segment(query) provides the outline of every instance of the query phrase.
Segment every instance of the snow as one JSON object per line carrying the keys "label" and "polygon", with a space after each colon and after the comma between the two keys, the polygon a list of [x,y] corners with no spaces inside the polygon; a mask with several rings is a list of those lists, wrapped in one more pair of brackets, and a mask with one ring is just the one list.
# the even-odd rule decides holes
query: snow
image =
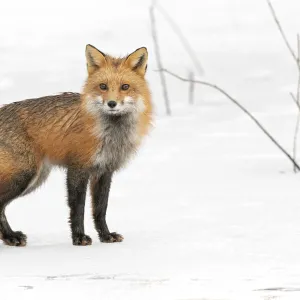
{"label": "snow", "polygon": [[[126,238],[122,244],[101,244],[97,239],[90,215],[89,196],[86,212],[86,231],[93,239],[93,246],[80,248],[72,246],[67,222],[68,210],[66,203],[65,176],[61,170],[54,170],[46,185],[36,192],[14,202],[9,206],[7,214],[12,227],[28,234],[28,246],[24,248],[12,248],[0,244],[0,279],[1,299],[51,299],[65,296],[76,300],[88,296],[106,299],[243,300],[273,300],[300,299],[300,199],[299,176],[292,173],[292,165],[282,154],[246,116],[221,95],[206,87],[196,86],[194,106],[188,106],[188,86],[171,77],[167,78],[173,116],[165,117],[162,95],[153,52],[148,13],[149,1],[57,1],[42,2],[30,1],[2,2],[0,16],[0,66],[0,104],[65,91],[79,91],[86,76],[84,52],[85,44],[90,43],[104,51],[118,55],[128,53],[144,45],[148,47],[150,55],[148,78],[152,89],[156,109],[155,126],[138,155],[127,168],[115,176],[108,209],[108,223],[111,229],[123,234]],[[297,70],[276,28],[265,1],[253,0],[168,1],[159,2],[179,24],[191,42],[205,70],[204,79],[217,83],[244,104],[273,134],[291,154],[297,111],[289,93],[294,92],[297,79]],[[193,66],[177,39],[161,16],[157,15],[164,65],[184,77]],[[300,23],[298,16],[300,2],[296,0],[273,0],[274,6],[294,47]]]}

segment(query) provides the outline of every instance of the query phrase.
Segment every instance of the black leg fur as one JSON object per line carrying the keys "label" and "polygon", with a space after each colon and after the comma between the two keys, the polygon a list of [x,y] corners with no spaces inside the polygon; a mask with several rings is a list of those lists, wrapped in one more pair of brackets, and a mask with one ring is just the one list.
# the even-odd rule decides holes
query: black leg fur
{"label": "black leg fur", "polygon": [[111,233],[108,228],[106,221],[106,215],[108,203],[109,194],[112,178],[113,173],[107,172],[100,176],[95,176],[92,178],[91,185],[92,202],[93,210],[93,216],[96,229],[100,238],[101,242],[111,243],[116,242],[120,242],[123,240],[123,236],[115,232]]}
{"label": "black leg fur", "polygon": [[12,246],[25,246],[27,239],[26,235],[19,231],[14,232],[11,228],[7,220],[5,213],[5,209],[8,204],[23,193],[26,189],[36,173],[32,171],[33,172],[27,171],[29,172],[24,172],[15,177],[12,181],[6,184],[1,184],[0,195],[0,237],[4,242],[6,244]]}
{"label": "black leg fur", "polygon": [[69,168],[67,174],[67,178],[68,200],[68,204],[70,208],[70,223],[71,227],[73,244],[76,245],[80,245],[84,246],[92,244],[92,240],[89,236],[85,235],[84,226],[84,215],[86,194],[87,186],[89,178],[89,174],[81,170]]}

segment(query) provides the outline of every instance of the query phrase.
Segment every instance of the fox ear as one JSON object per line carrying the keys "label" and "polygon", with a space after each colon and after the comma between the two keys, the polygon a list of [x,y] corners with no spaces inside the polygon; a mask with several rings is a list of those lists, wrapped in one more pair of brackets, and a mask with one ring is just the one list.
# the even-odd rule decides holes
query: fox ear
{"label": "fox ear", "polygon": [[138,49],[129,55],[126,60],[126,64],[134,71],[138,73],[140,75],[144,76],[146,72],[147,67],[148,55],[147,48],[143,47]]}
{"label": "fox ear", "polygon": [[85,51],[87,63],[87,67],[88,73],[89,75],[93,73],[98,69],[105,65],[106,63],[106,61],[105,54],[93,46],[89,44],[86,47],[86,51]]}

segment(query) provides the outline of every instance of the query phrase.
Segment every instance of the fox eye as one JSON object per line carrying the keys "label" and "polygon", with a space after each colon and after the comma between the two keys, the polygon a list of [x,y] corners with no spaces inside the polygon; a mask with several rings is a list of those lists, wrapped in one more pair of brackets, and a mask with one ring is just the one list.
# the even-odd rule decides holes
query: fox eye
{"label": "fox eye", "polygon": [[130,86],[128,85],[130,84],[123,84],[121,87],[121,89],[125,91],[126,90],[128,90]]}
{"label": "fox eye", "polygon": [[102,83],[100,85],[100,89],[103,90],[107,90],[108,88],[106,84]]}

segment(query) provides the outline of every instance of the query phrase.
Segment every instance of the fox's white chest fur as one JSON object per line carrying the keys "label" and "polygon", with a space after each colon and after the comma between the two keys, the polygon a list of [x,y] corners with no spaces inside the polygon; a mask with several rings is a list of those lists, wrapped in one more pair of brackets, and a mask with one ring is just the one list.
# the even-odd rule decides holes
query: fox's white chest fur
{"label": "fox's white chest fur", "polygon": [[120,169],[132,156],[136,151],[137,146],[139,138],[137,131],[137,120],[132,116],[128,115],[122,116],[101,116],[101,124],[99,124],[99,130],[97,134],[101,142],[101,146],[97,150],[94,157],[94,162],[95,166],[101,170],[106,171],[114,171]]}

